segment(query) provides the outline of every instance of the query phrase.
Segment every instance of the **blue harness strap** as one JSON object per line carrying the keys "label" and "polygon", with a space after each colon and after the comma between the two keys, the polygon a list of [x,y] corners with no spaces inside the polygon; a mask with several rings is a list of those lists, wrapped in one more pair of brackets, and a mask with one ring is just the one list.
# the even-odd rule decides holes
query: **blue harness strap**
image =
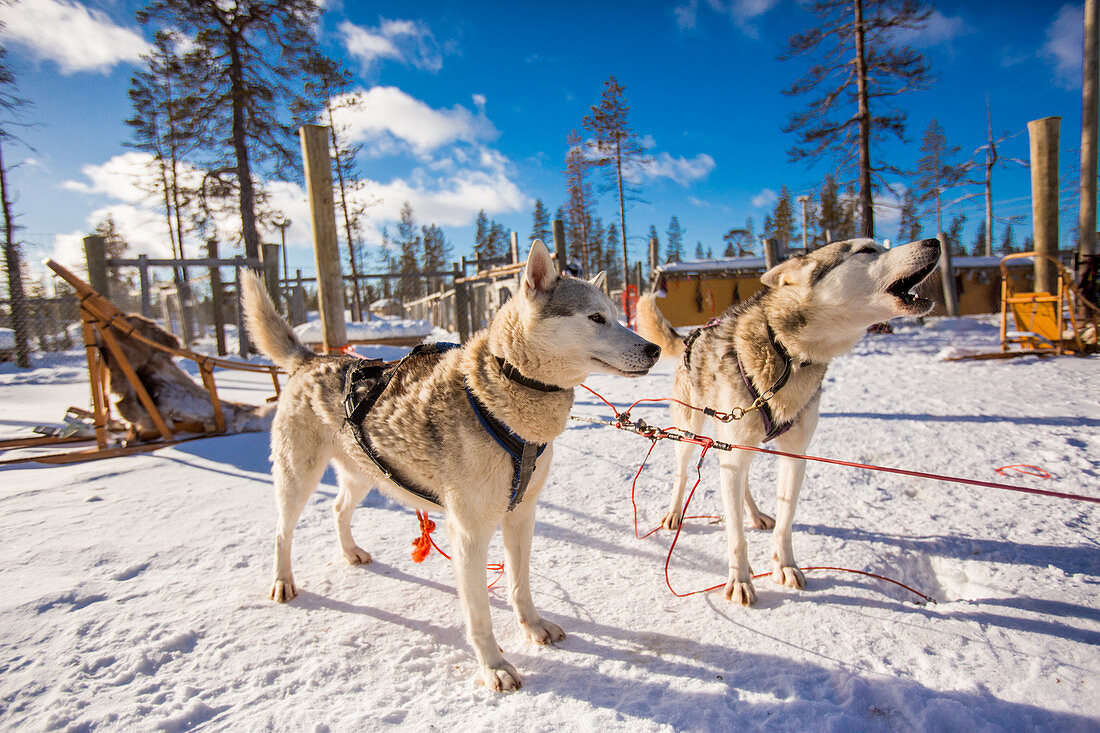
{"label": "blue harness strap", "polygon": [[547,445],[524,441],[502,422],[496,418],[466,384],[465,389],[469,403],[482,426],[489,434],[510,456],[513,466],[512,491],[507,511],[512,511],[522,500],[536,465],[536,460],[544,451]]}
{"label": "blue harness strap", "polygon": [[[441,508],[441,500],[431,492],[416,486],[400,475],[383,459],[361,424],[398,371],[407,361],[418,357],[438,356],[460,345],[440,342],[419,345],[397,363],[383,364],[378,360],[363,360],[356,363],[346,372],[344,394],[345,420],[350,427],[359,446],[385,477],[407,492]],[[536,460],[546,448],[546,444],[531,443],[523,440],[491,413],[466,384],[465,390],[470,404],[482,427],[509,455],[513,464],[513,476],[508,511],[512,511],[522,500],[536,466]],[[370,383],[366,396],[357,402],[358,388],[366,382]],[[563,391],[560,387],[545,385],[550,388],[542,391]]]}

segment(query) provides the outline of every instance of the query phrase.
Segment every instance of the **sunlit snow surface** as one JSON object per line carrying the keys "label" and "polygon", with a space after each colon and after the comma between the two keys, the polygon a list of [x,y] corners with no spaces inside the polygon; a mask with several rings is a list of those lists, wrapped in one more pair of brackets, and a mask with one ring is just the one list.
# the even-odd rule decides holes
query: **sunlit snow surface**
{"label": "sunlit snow surface", "polygon": [[[476,664],[465,637],[450,564],[434,553],[420,566],[409,558],[417,528],[413,513],[371,493],[354,516],[356,538],[376,559],[369,567],[350,567],[338,556],[330,506],[336,486],[330,473],[305,510],[294,538],[294,565],[301,596],[285,606],[267,601],[275,510],[270,486],[267,435],[251,434],[192,442],[150,454],[63,467],[21,466],[0,469],[0,727],[9,730],[417,730],[586,731],[727,730],[760,727],[794,730],[1096,730],[1100,725],[1100,506],[810,463],[796,519],[793,547],[802,565],[841,565],[891,576],[941,600],[921,607],[907,591],[862,576],[815,571],[801,593],[758,580],[759,603],[750,610],[729,604],[718,592],[677,600],[664,586],[663,563],[671,536],[633,539],[629,483],[649,444],[636,436],[577,422],[557,440],[549,484],[541,496],[532,565],[534,595],[542,613],[563,626],[569,637],[555,649],[523,642],[502,587],[490,591],[497,639],[526,682],[519,693],[499,695],[475,684]],[[1100,358],[948,362],[941,355],[997,349],[992,320],[900,324],[896,334],[868,337],[829,370],[812,454],[1100,496]],[[35,424],[59,422],[67,406],[89,404],[82,352],[40,357],[29,372],[0,364],[0,438],[26,434]],[[672,561],[672,583],[681,591],[717,584],[726,576],[725,540],[721,526],[698,522],[687,525]],[[649,530],[664,514],[674,449],[662,443],[639,482],[640,524]],[[588,383],[618,404],[670,393],[672,364],[638,381],[594,375]],[[258,403],[270,393],[262,375],[218,372],[224,398]],[[719,513],[717,457],[708,456],[691,513]],[[765,511],[774,507],[775,459],[764,456],[752,465],[751,487]],[[753,569],[769,570],[770,534],[748,532]],[[1054,477],[998,476],[995,467],[1020,463],[1040,466]],[[576,414],[607,415],[595,398],[578,390]],[[658,408],[636,414],[663,425],[668,411]],[[498,537],[489,559],[504,558]]]}

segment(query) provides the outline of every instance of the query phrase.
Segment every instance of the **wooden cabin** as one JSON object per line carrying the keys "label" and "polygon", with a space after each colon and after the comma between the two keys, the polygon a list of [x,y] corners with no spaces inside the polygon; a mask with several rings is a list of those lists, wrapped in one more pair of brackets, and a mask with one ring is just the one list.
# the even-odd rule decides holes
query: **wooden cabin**
{"label": "wooden cabin", "polygon": [[[657,295],[657,305],[674,327],[701,325],[720,315],[730,306],[752,296],[762,287],[758,280],[765,270],[765,260],[761,257],[742,257],[667,263],[654,270],[653,290]],[[960,315],[999,313],[1000,308],[1000,257],[956,256],[953,260]],[[943,315],[945,311],[940,276],[937,269],[920,288],[919,294],[936,302],[931,315]],[[1030,259],[1021,259],[1008,262],[1014,286],[1021,290],[1030,290],[1033,278],[1033,266]]]}

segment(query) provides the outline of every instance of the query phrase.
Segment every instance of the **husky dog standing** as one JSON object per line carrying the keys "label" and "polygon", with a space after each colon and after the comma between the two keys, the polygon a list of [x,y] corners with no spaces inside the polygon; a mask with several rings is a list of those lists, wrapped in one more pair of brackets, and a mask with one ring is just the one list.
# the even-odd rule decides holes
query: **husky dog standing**
{"label": "husky dog standing", "polygon": [[[487,545],[498,525],[502,527],[511,603],[526,637],[542,645],[564,639],[562,628],[540,616],[531,599],[529,568],[536,502],[551,463],[553,441],[564,429],[574,398],[573,388],[594,371],[633,377],[645,375],[658,359],[661,350],[618,324],[613,303],[600,289],[603,272],[591,281],[559,275],[544,244],[533,242],[517,295],[504,305],[487,329],[475,335],[464,347],[407,358],[397,367],[378,368],[375,379],[353,380],[360,368],[370,375],[369,363],[350,356],[316,356],[299,343],[254,276],[243,279],[248,330],[262,352],[291,375],[280,397],[272,431],[273,475],[278,510],[272,599],[283,603],[298,595],[291,569],[291,538],[299,515],[329,462],[333,461],[340,488],[333,508],[342,555],[351,564],[368,564],[372,557],[355,543],[350,528],[352,512],[373,486],[405,506],[444,513],[469,640],[476,654],[484,683],[495,690],[519,689],[522,677],[504,657],[493,635],[486,581]],[[519,444],[546,446],[534,462],[515,459],[486,425],[495,422]],[[372,406],[363,416],[349,409],[365,393],[374,395]],[[371,389],[388,379],[380,393]]]}
{"label": "husky dog standing", "polygon": [[[868,239],[837,242],[775,266],[761,276],[763,290],[726,311],[715,324],[699,330],[683,342],[658,310],[651,294],[639,302],[639,331],[661,346],[666,355],[684,356],[675,372],[674,396],[690,404],[729,413],[736,407],[749,408],[760,395],[767,398],[764,408],[747,412],[742,420],[717,424],[720,441],[752,446],[771,439],[778,450],[803,455],[817,424],[821,386],[829,361],[851,349],[871,325],[899,316],[928,314],[934,303],[910,292],[935,269],[941,251],[937,239],[928,239],[883,251]],[[720,453],[721,494],[725,511],[729,569],[724,597],[747,606],[756,601],[744,532],[742,507],[747,508],[756,529],[774,528],[773,581],[800,590],[806,581],[794,558],[790,530],[805,470],[805,460],[778,457],[777,518],[760,513],[747,488],[752,451]],[[662,526],[677,530],[683,520],[683,499],[693,446],[677,442],[677,465],[670,505]],[[702,431],[705,415],[672,403],[675,422],[696,434]]]}

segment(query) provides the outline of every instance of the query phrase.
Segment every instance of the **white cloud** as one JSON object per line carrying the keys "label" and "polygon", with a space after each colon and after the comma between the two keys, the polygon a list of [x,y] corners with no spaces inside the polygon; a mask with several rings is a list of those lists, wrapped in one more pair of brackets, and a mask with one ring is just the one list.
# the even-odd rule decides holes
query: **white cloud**
{"label": "white cloud", "polygon": [[685,187],[697,180],[705,178],[716,166],[714,159],[705,153],[700,153],[692,158],[674,157],[666,152],[662,152],[651,158],[650,162],[644,167],[644,174],[651,178],[668,178]]}
{"label": "white cloud", "polygon": [[405,20],[390,20],[381,18],[378,27],[363,27],[344,20],[338,28],[341,38],[350,55],[361,62],[364,72],[383,60],[393,60],[423,70],[438,72],[442,66],[442,52],[427,25],[419,21]]}
{"label": "white cloud", "polygon": [[942,44],[948,43],[958,37],[974,31],[961,17],[955,16],[951,17],[943,15],[939,10],[933,10],[925,27],[921,30],[901,29],[895,33],[894,38],[899,43],[920,48],[929,48]]}
{"label": "white cloud", "polygon": [[1079,88],[1081,81],[1083,54],[1083,5],[1065,5],[1060,8],[1054,20],[1046,30],[1046,41],[1039,53],[1054,64],[1056,77],[1059,83],[1068,88]]}
{"label": "white cloud", "polygon": [[[766,13],[778,4],[780,0],[706,0],[706,4],[712,11],[728,16],[734,24],[746,35],[752,38],[758,38],[758,31],[752,21]],[[687,30],[695,28],[698,21],[699,0],[689,0],[674,8],[673,12],[679,28]]]}
{"label": "white cloud", "polygon": [[376,86],[369,90],[350,93],[335,99],[334,123],[347,130],[352,140],[369,142],[370,151],[376,154],[394,152],[394,141],[400,141],[411,147],[414,153],[421,157],[442,146],[459,141],[472,143],[495,138],[499,133],[481,110],[476,114],[459,104],[449,109],[435,109],[395,87]]}
{"label": "white cloud", "polygon": [[757,208],[763,208],[772,206],[778,199],[778,196],[776,192],[768,188],[764,188],[756,195],[751,200],[752,205]]}
{"label": "white cloud", "polygon": [[100,10],[90,9],[77,2],[69,0],[24,0],[14,4],[0,6],[0,19],[5,25],[3,35],[29,50],[34,57],[56,62],[64,75],[84,71],[108,72],[117,63],[136,62],[152,48],[136,30],[119,26]]}

